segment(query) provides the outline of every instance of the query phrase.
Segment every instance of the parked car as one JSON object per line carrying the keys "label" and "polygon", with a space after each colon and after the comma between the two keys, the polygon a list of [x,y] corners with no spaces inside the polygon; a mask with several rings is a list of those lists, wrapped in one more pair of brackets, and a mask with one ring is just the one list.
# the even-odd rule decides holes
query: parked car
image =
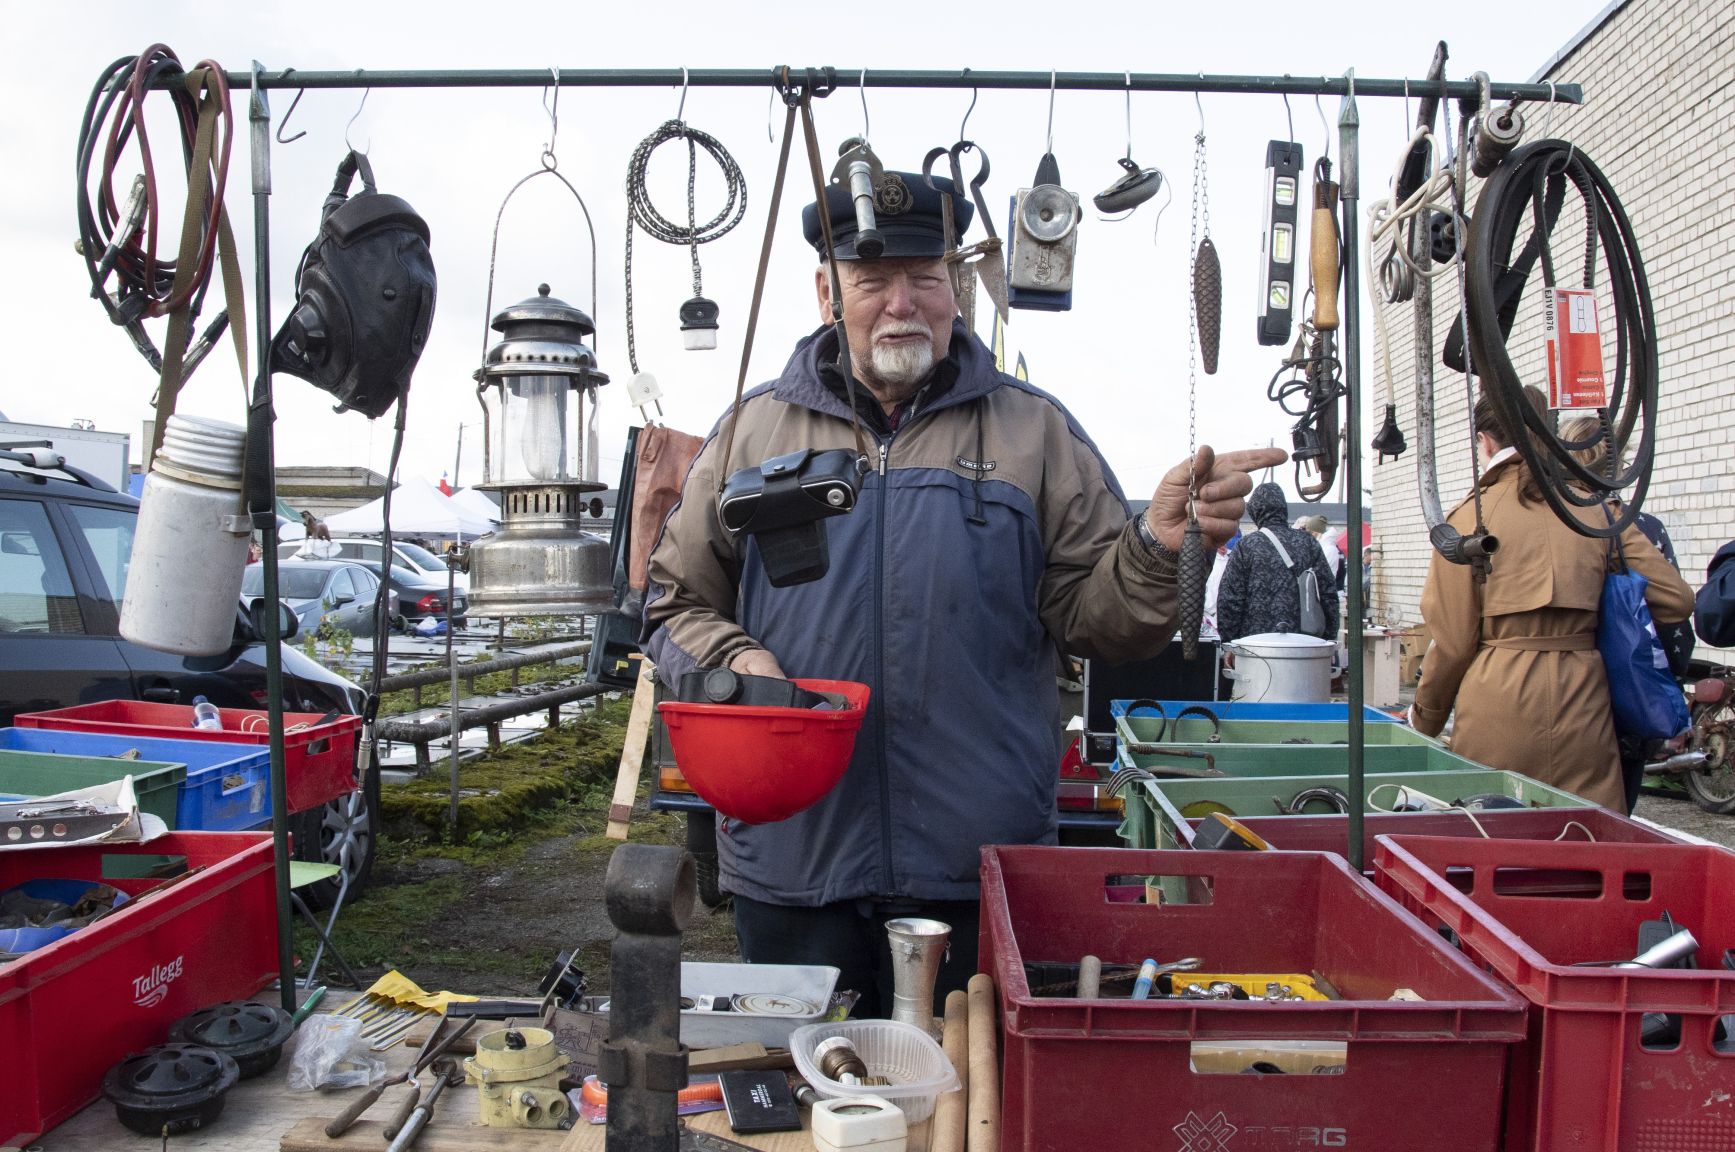
{"label": "parked car", "polygon": [[[447,566],[443,558],[416,543],[393,538],[393,566],[405,568],[437,582],[443,589],[447,582]],[[335,552],[323,547],[328,542],[317,542],[317,552],[330,554],[321,558],[358,560],[365,562],[377,573],[382,555],[382,542],[378,539],[363,537],[333,537],[329,542]],[[279,544],[279,555],[281,559],[304,558],[301,553],[306,541],[292,541]],[[468,578],[461,569],[456,575],[456,589],[468,592]]]}
{"label": "parked car", "polygon": [[446,575],[430,576],[399,566],[391,568],[390,584],[398,599],[400,620],[406,629],[427,618],[447,618],[452,627],[462,627],[466,624],[467,590],[460,584],[452,592],[452,603],[450,613],[446,602],[449,589]]}
{"label": "parked car", "polygon": [[[301,633],[315,634],[324,620],[360,638],[375,634],[375,607],[380,580],[362,565],[339,561],[289,560],[278,563],[278,595],[296,615]],[[264,596],[264,565],[254,562],[245,569],[240,594],[247,598]],[[388,589],[388,622],[399,618],[398,593]]]}
{"label": "parked car", "polygon": [[[266,648],[245,612],[238,610],[232,648],[215,656],[185,657],[148,649],[123,639],[117,630],[140,503],[76,468],[35,468],[0,451],[0,725],[11,724],[14,715],[115,699],[188,704],[201,695],[220,707],[258,709],[266,707]],[[363,788],[324,807],[291,816],[297,857],[339,863],[342,846],[349,843],[351,889],[364,883],[372,868],[379,799],[377,772],[368,772]],[[286,643],[280,645],[284,709],[299,712],[360,714],[366,693]]]}

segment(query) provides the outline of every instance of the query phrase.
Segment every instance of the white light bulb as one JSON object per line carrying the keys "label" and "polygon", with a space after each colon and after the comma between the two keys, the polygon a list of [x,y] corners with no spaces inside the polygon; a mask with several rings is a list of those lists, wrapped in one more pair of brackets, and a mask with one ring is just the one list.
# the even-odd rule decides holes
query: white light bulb
{"label": "white light bulb", "polygon": [[565,470],[565,425],[567,388],[563,378],[549,376],[524,377],[519,393],[524,407],[520,422],[519,445],[525,469],[531,480],[552,481],[561,478]]}

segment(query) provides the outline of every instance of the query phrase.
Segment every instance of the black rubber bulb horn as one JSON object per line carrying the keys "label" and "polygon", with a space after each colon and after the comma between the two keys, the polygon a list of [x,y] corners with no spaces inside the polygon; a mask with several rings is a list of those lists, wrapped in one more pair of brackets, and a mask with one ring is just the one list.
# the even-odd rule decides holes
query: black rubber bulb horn
{"label": "black rubber bulb horn", "polygon": [[1382,463],[1388,456],[1395,460],[1403,454],[1407,446],[1404,436],[1397,422],[1395,405],[1386,404],[1383,424],[1371,442],[1371,446],[1379,456]]}

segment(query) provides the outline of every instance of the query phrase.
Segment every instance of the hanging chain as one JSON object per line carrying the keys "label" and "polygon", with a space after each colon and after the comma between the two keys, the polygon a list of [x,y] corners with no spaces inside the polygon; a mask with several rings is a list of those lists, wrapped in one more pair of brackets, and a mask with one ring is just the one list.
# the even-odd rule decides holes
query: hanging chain
{"label": "hanging chain", "polygon": [[[625,295],[627,340],[631,372],[638,374],[633,300],[633,242],[635,227],[641,228],[661,242],[689,246],[693,275],[693,296],[702,296],[702,279],[698,247],[724,236],[743,220],[747,205],[747,188],[738,164],[721,143],[707,133],[690,127],[681,119],[668,120],[638,145],[629,161],[626,184],[629,206],[625,242]],[[687,188],[687,222],[684,227],[663,217],[651,202],[646,185],[649,161],[656,148],[675,138],[686,141],[689,153]],[[696,219],[696,181],[697,153],[701,147],[718,163],[727,191],[727,200],[714,218],[700,225]]]}
{"label": "hanging chain", "polygon": [[1201,238],[1201,221],[1205,238],[1209,237],[1208,193],[1206,163],[1206,137],[1202,127],[1195,137],[1187,293],[1189,304],[1188,416],[1189,517],[1193,517],[1197,494],[1196,457],[1196,405],[1197,365],[1199,349],[1197,296],[1193,283],[1193,265]]}

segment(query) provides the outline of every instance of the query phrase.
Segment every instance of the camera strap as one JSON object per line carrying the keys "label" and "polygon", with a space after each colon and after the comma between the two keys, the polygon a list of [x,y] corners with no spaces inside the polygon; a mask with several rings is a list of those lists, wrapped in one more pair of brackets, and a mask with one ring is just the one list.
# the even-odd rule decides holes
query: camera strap
{"label": "camera strap", "polygon": [[720,492],[730,473],[731,453],[760,310],[798,110],[800,114],[825,247],[833,321],[838,343],[838,369],[844,380],[857,454],[865,462],[868,456],[866,440],[856,406],[855,380],[850,367],[849,348],[842,315],[841,290],[829,213],[826,209],[825,188],[820,166],[819,147],[811,109],[812,97],[828,95],[833,86],[829,83],[822,85],[810,69],[806,84],[792,83],[788,66],[778,69],[776,82],[787,109],[778,162],[738,373],[737,390],[724,437],[724,454],[718,482]]}

